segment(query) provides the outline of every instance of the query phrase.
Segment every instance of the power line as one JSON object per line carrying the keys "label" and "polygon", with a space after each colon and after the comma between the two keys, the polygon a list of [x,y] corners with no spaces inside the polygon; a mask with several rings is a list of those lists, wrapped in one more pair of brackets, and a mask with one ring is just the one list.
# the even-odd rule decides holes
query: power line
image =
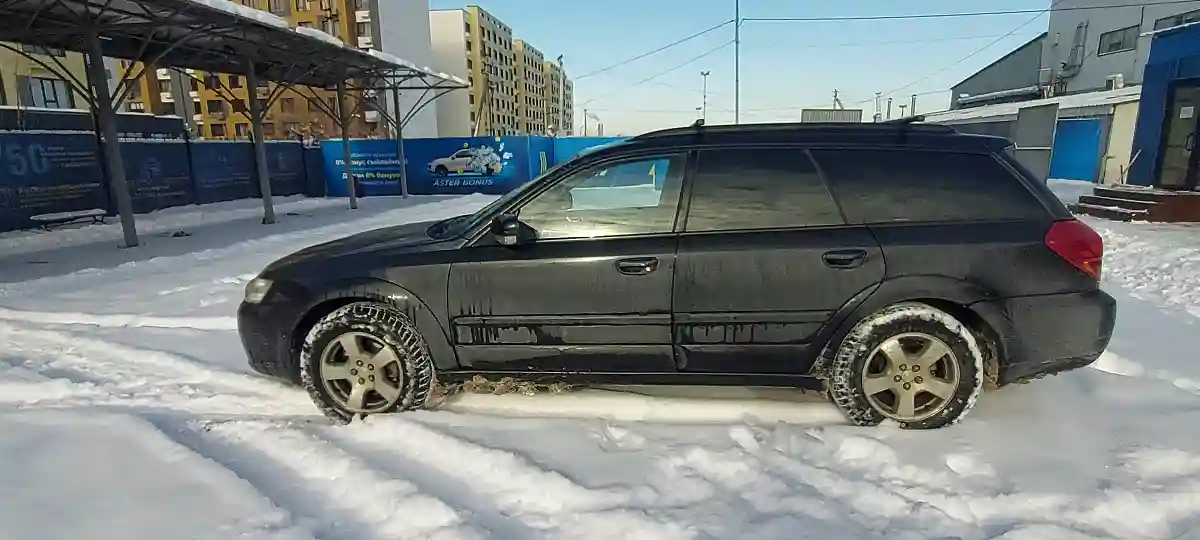
{"label": "power line", "polygon": [[[845,47],[888,45],[913,44],[934,43],[953,41],[964,41],[985,39],[1010,37],[1010,35],[981,35],[977,36],[962,36],[941,38],[908,40],[878,41],[843,42],[839,43],[817,44],[802,45],[795,48],[822,48]],[[1018,35],[1037,35],[1033,33],[1024,33]]]}
{"label": "power line", "polygon": [[734,22],[732,19],[724,22],[681,39],[662,46],[634,57],[582,75],[575,78],[576,81],[605,72],[647,57],[714,31],[724,27]]}
{"label": "power line", "polygon": [[[1016,33],[1036,20],[1046,13],[1054,9],[1057,4],[1064,0],[1055,0],[1049,7],[1038,12],[1032,17],[1009,32],[1002,36],[986,44],[951,64],[897,88],[884,92],[883,95],[889,95],[911,87],[943,73],[961,64]],[[857,104],[867,103],[872,100],[869,99]]]}
{"label": "power line", "polygon": [[1145,6],[1184,4],[1191,3],[1196,0],[1158,0],[1160,1],[1094,6],[1082,6],[1040,9],[1002,10],[971,12],[928,13],[883,15],[806,17],[780,17],[742,18],[748,22],[826,22],[930,19],[989,16],[1029,14],[1043,14],[1053,9],[1057,11],[1071,11],[1094,10],[1116,8],[1137,8]]}
{"label": "power line", "polygon": [[585,105],[611,96],[637,86],[653,81],[653,80],[682,68],[719,51],[733,44],[735,40],[729,40],[718,46],[709,50],[699,55],[644,79],[595,98],[585,101],[580,105]]}

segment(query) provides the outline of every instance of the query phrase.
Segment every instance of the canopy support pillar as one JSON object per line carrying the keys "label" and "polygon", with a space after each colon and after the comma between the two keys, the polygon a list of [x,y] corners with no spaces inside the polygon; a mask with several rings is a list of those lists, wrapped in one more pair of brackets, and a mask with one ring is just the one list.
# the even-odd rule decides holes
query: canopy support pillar
{"label": "canopy support pillar", "polygon": [[259,80],[253,61],[248,59],[246,76],[248,108],[252,131],[252,141],[259,187],[261,193],[264,216],[262,224],[274,224],[276,219],[273,202],[263,129],[263,121],[265,114],[261,103],[257,96]]}
{"label": "canopy support pillar", "polygon": [[337,87],[338,117],[343,145],[343,168],[351,209],[357,209],[358,205],[354,179],[352,171],[351,153],[350,122],[351,113],[349,107],[345,80],[339,80]]}
{"label": "canopy support pillar", "polygon": [[[406,160],[404,147],[403,126],[402,122],[394,121],[395,126],[399,166],[401,194],[405,198],[409,197],[406,164]],[[394,112],[395,118],[399,119],[400,101],[400,89],[398,83],[392,86],[392,93]]]}
{"label": "canopy support pillar", "polygon": [[89,85],[94,92],[97,127],[103,138],[103,156],[109,176],[109,188],[112,199],[117,208],[123,233],[125,247],[137,247],[140,243],[136,229],[132,200],[120,147],[119,134],[116,122],[116,115],[103,60],[104,56],[101,40],[98,31],[94,28],[89,28],[86,37],[88,48],[88,58],[86,64]]}

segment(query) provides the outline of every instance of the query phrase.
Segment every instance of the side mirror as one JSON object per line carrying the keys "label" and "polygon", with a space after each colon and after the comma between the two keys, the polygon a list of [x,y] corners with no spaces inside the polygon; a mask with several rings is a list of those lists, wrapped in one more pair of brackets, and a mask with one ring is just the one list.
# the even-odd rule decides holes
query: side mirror
{"label": "side mirror", "polygon": [[491,224],[491,232],[496,238],[499,244],[509,246],[515,245],[518,243],[521,224],[518,218],[515,214],[503,214],[494,218]]}

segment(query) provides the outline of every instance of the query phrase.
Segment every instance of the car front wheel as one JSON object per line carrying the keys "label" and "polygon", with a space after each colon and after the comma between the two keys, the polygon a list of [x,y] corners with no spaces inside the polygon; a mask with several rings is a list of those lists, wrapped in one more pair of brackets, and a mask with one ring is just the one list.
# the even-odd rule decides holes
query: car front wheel
{"label": "car front wheel", "polygon": [[302,348],[300,361],[302,386],[325,415],[340,423],[347,423],[356,417],[418,409],[425,405],[435,385],[434,366],[424,339],[413,323],[403,312],[390,306],[372,302],[356,302],[337,309],[320,320],[308,333]]}
{"label": "car front wheel", "polygon": [[826,384],[829,396],[850,421],[859,425],[877,425],[887,418],[907,429],[933,429],[953,424],[965,418],[983,388],[984,373],[981,349],[972,331],[948,313],[925,304],[904,303],[888,307],[865,318],[856,325],[834,351]]}

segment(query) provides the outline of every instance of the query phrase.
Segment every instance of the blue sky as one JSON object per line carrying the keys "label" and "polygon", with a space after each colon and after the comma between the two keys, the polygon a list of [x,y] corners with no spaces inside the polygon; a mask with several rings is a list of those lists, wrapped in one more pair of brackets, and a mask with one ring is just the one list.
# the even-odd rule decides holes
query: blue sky
{"label": "blue sky", "polygon": [[[801,107],[830,107],[835,87],[847,108],[863,107],[865,117],[874,113],[873,93],[889,91],[940,72],[896,93],[894,107],[918,93],[918,110],[929,111],[947,108],[950,86],[1046,29],[1046,16],[1022,14],[969,17],[870,21],[804,22],[743,22],[741,46],[741,107],[743,123],[797,119]],[[575,81],[576,131],[580,131],[583,107],[605,124],[605,135],[628,134],[685,124],[695,119],[702,102],[702,70],[709,70],[707,119],[710,124],[732,122],[734,103],[734,50],[732,45],[643,84],[635,84],[733,40],[733,24],[648,57],[597,75],[578,78],[734,18],[733,0],[604,0],[600,1],[524,0],[481,0],[478,4],[513,28],[515,35],[537,46],[549,59],[563,53],[567,70]],[[803,0],[741,0],[742,18],[797,17],[831,17],[1035,9],[1046,9],[1049,0],[1009,0],[976,4],[947,0],[842,0],[834,2]],[[956,66],[960,59],[1025,24],[1023,28]],[[463,7],[462,1],[431,0],[432,9]]]}

